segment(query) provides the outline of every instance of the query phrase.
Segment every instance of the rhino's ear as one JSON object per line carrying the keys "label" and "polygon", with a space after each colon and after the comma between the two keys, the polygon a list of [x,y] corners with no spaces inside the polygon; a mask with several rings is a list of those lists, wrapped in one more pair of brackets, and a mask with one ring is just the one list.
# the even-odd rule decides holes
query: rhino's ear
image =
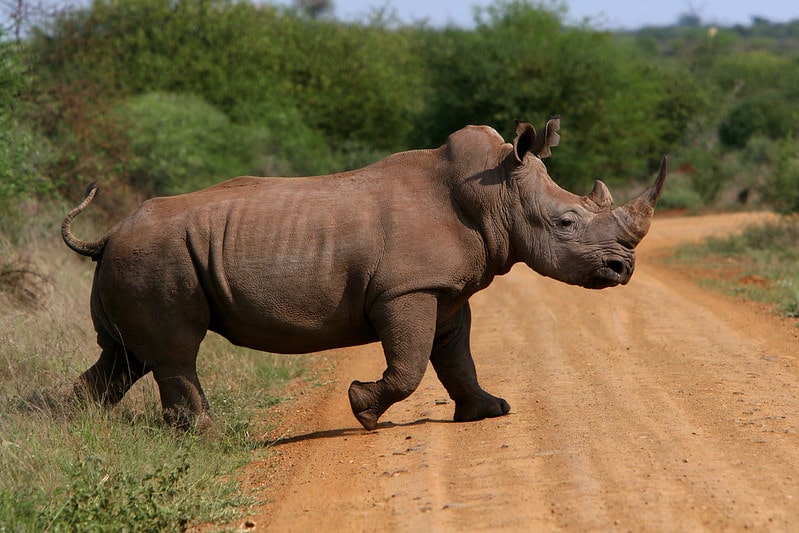
{"label": "rhino's ear", "polygon": [[545,131],[537,135],[535,141],[533,149],[533,153],[543,159],[552,155],[550,148],[559,145],[560,135],[557,133],[560,128],[560,116],[556,117],[551,119],[546,123]]}
{"label": "rhino's ear", "polygon": [[513,143],[515,157],[517,162],[521,163],[527,153],[532,149],[537,137],[535,129],[529,122],[516,119],[516,136]]}

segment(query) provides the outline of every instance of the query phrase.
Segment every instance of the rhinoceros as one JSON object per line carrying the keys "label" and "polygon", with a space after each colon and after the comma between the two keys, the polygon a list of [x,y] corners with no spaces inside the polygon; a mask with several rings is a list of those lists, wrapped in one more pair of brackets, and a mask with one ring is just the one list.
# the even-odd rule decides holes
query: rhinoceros
{"label": "rhinoceros", "polygon": [[165,422],[178,427],[203,429],[214,424],[196,370],[197,349],[209,329],[220,334],[234,344],[277,353],[292,354],[381,342],[387,365],[381,379],[369,382],[353,381],[348,390],[352,412],[362,426],[371,431],[389,406],[409,396],[418,387],[429,362],[454,403],[454,421],[471,421],[507,414],[510,404],[480,388],[470,348],[470,297],[521,261],[543,276],[595,290],[628,283],[634,270],[634,249],[648,231],[666,176],[666,156],[654,184],[624,206],[614,207],[610,192],[600,180],[586,197],[566,192],[551,179],[542,161],[559,142],[560,119],[554,118],[538,133],[529,122],[519,121],[512,145],[488,126],[468,126],[451,134],[440,148],[401,152],[358,170],[317,177],[239,177],[193,193],[147,200],[100,239],[85,242],[72,235],[71,222],[95,197],[99,187],[91,184],[83,201],[63,220],[62,236],[69,248],[96,261],[90,311],[101,351],[98,361],[75,381],[76,398],[109,406],[119,401],[135,381],[152,371],[158,386]]}

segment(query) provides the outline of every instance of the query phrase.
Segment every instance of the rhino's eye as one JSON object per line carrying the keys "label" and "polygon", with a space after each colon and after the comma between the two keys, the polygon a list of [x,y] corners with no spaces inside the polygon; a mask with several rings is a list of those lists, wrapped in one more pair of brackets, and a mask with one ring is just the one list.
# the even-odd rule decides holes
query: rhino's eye
{"label": "rhino's eye", "polygon": [[561,229],[565,229],[569,230],[573,229],[576,225],[576,221],[574,217],[569,215],[561,217],[558,221],[558,225]]}

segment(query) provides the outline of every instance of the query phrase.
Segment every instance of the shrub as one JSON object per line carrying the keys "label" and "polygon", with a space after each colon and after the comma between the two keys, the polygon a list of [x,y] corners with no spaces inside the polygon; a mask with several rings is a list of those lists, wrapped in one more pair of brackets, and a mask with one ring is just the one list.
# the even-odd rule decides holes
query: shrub
{"label": "shrub", "polygon": [[233,124],[225,114],[196,96],[161,93],[149,93],[128,99],[124,104],[122,112],[130,128],[129,133],[133,156],[130,171],[132,185],[149,194],[177,194],[202,188],[225,179],[255,172],[257,165],[258,149],[268,141],[265,131]]}
{"label": "shrub", "polygon": [[35,191],[43,192],[47,185],[36,165],[45,159],[47,152],[46,145],[39,142],[30,126],[21,120],[18,111],[21,103],[17,96],[25,83],[18,53],[13,44],[3,41],[2,29],[0,31],[0,204]]}
{"label": "shrub", "polygon": [[338,168],[323,131],[315,128],[304,119],[302,113],[290,99],[272,95],[264,95],[258,102],[240,102],[234,107],[231,118],[236,123],[262,133],[268,132],[268,138],[258,150],[257,157],[257,175],[281,176],[323,174]]}
{"label": "shrub", "polygon": [[691,181],[688,175],[677,172],[671,172],[668,177],[668,186],[664,187],[662,194],[658,202],[658,210],[679,209],[696,209],[702,206],[702,198],[693,186]]}
{"label": "shrub", "polygon": [[751,135],[760,134],[771,139],[780,139],[790,134],[795,130],[797,122],[797,113],[786,98],[771,94],[746,99],[731,109],[727,116],[720,123],[718,132],[721,143],[728,148],[744,148]]}
{"label": "shrub", "polygon": [[[421,106],[420,88],[423,82],[416,56],[410,52],[413,32],[391,31],[381,26],[350,25],[295,16],[273,6],[230,0],[98,0],[89,7],[67,12],[41,33],[32,47],[40,61],[40,74],[46,78],[83,80],[108,86],[108,90],[130,95],[158,92],[195,94],[229,116],[240,116],[241,107],[256,105],[285,106],[296,109],[310,129],[319,130],[331,145],[363,141],[384,150],[403,146],[413,126],[408,119]],[[274,132],[278,123],[265,125]]]}
{"label": "shrub", "polygon": [[[564,24],[560,5],[556,2],[538,4],[521,0],[503,0],[479,13],[477,28],[473,30],[452,29],[421,33],[420,53],[429,65],[430,85],[433,89],[425,110],[418,120],[416,146],[433,146],[443,143],[449,133],[468,124],[485,124],[495,127],[507,140],[513,137],[513,118],[528,119],[539,129],[552,114],[562,114],[562,142],[547,165],[556,181],[565,188],[576,189],[590,185],[594,178],[601,178],[611,186],[625,183],[631,178],[647,176],[674,140],[676,131],[684,131],[686,120],[704,100],[695,96],[698,84],[669,82],[683,79],[677,72],[661,82],[666,74],[654,65],[631,60],[627,50],[617,45],[610,34]],[[677,87],[669,92],[664,87]]]}
{"label": "shrub", "polygon": [[697,144],[692,146],[684,148],[678,155],[676,169],[686,169],[686,176],[692,188],[703,202],[711,203],[717,196],[728,176],[721,162],[721,156],[718,151],[701,144]]}
{"label": "shrub", "polygon": [[779,143],[773,167],[766,180],[763,190],[764,199],[770,202],[777,211],[784,213],[799,212],[799,146],[791,136]]}

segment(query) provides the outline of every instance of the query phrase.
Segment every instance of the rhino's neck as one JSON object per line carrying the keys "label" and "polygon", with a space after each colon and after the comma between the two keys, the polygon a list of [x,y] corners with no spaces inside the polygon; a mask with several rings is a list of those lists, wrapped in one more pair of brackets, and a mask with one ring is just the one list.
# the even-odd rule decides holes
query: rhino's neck
{"label": "rhino's neck", "polygon": [[508,157],[512,158],[512,147],[494,130],[486,126],[468,126],[450,135],[438,153],[442,173],[438,174],[444,178],[451,192],[454,206],[462,220],[476,231],[484,249],[481,260],[483,284],[487,284],[494,276],[508,272],[513,264],[511,242],[509,234],[508,177]]}
{"label": "rhino's neck", "polygon": [[462,217],[477,231],[483,244],[485,256],[483,276],[487,284],[493,276],[506,274],[517,261],[510,236],[510,213],[513,207],[508,203],[513,201],[513,195],[510,194],[505,166],[506,156],[510,149],[508,144],[507,149],[499,152],[493,161],[485,161],[485,165],[480,168],[462,169],[457,178],[453,197]]}
{"label": "rhino's neck", "polygon": [[484,240],[487,258],[486,265],[486,275],[494,276],[506,274],[518,260],[515,253],[505,224],[497,224],[496,218],[484,222],[481,226],[481,232]]}

